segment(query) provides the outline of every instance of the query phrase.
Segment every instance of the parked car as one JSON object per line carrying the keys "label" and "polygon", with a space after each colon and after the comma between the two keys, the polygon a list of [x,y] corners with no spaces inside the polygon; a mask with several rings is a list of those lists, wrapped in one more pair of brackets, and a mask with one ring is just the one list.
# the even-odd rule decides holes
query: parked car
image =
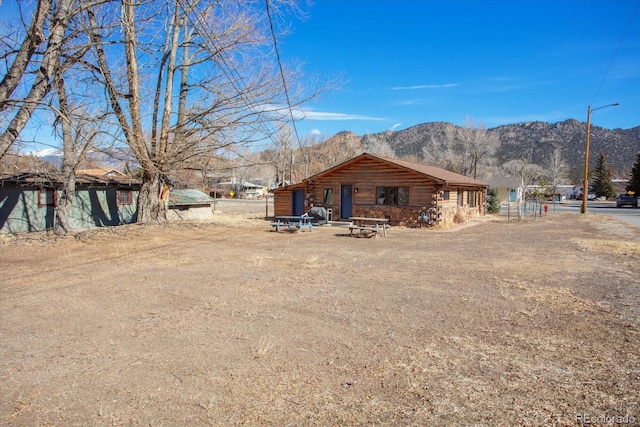
{"label": "parked car", "polygon": [[[588,193],[587,196],[587,200],[591,201],[596,199],[596,197],[595,193]],[[581,193],[577,195],[577,200],[582,200],[583,198],[583,194]]]}
{"label": "parked car", "polygon": [[629,206],[638,207],[638,198],[633,195],[629,194],[619,194],[616,199],[616,207],[619,208],[623,206]]}

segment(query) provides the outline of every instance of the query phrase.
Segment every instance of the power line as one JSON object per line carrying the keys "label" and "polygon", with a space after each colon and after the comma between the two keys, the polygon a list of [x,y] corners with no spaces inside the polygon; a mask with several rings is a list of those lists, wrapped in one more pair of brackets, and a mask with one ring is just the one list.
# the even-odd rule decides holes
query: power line
{"label": "power line", "polygon": [[300,140],[291,105],[290,99],[281,61],[277,43],[277,39],[275,34],[274,27],[270,12],[269,4],[269,0],[265,0],[266,10],[267,16],[269,21],[271,33],[273,41],[274,48],[278,64],[283,87],[285,94],[288,109],[297,143],[301,151],[304,153],[304,150],[300,141]]}
{"label": "power line", "polygon": [[[220,60],[221,69],[227,79],[236,91],[240,98],[244,101],[247,108],[251,108],[260,105],[255,99],[249,99],[252,94],[243,88],[246,84],[240,74],[230,62],[227,58],[223,46],[218,46],[212,35],[213,31],[208,31],[207,25],[200,13],[195,13],[197,22],[195,22],[190,13],[186,13],[187,18],[194,27],[198,27],[203,30],[200,35],[203,36],[203,40],[213,46],[212,52],[219,51],[218,57]],[[261,114],[258,114],[258,123],[267,137],[272,140],[276,147],[279,147],[279,142],[273,137],[279,129],[269,129]],[[184,0],[178,0],[183,10],[189,10],[184,4]]]}
{"label": "power line", "polygon": [[636,8],[627,26],[617,47],[606,71],[601,81],[591,102],[590,105],[593,105],[604,83],[608,76],[609,72],[611,69],[614,61],[622,45],[638,11],[640,8],[640,1],[638,1]]}

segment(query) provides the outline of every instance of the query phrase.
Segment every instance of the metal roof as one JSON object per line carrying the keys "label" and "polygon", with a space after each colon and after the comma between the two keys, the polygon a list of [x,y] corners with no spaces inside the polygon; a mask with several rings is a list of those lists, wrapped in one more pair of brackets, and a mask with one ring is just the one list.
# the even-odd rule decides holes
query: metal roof
{"label": "metal roof", "polygon": [[169,206],[188,205],[209,205],[217,201],[201,191],[196,189],[175,189],[170,192],[169,197]]}

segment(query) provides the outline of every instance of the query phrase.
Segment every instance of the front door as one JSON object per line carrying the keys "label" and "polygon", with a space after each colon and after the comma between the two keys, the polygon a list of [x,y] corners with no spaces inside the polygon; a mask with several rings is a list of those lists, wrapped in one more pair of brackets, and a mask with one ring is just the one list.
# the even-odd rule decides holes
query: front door
{"label": "front door", "polygon": [[342,185],[341,188],[340,214],[340,217],[345,219],[352,216],[352,185]]}
{"label": "front door", "polygon": [[304,214],[304,190],[292,190],[292,215],[296,216],[300,216]]}

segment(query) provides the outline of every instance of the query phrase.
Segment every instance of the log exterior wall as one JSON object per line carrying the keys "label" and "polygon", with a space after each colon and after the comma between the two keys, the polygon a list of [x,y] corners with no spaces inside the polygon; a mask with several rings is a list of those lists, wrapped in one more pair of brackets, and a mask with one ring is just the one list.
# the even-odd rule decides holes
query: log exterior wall
{"label": "log exterior wall", "polygon": [[[448,185],[421,173],[382,162],[374,158],[365,158],[317,175],[301,183],[276,190],[274,198],[274,215],[292,215],[292,190],[303,189],[306,195],[305,210],[313,206],[320,206],[332,209],[334,220],[345,219],[341,213],[341,185],[352,185],[352,209],[351,216],[376,217],[388,217],[392,225],[416,226],[419,213],[424,208],[436,207],[440,213],[439,222],[444,225],[463,222],[482,213],[486,187],[474,185]],[[376,198],[376,187],[401,187],[408,188],[408,205],[392,205],[378,204]],[[333,199],[331,203],[324,203],[323,196],[325,189],[332,189]],[[448,191],[449,199],[445,200],[446,191]]]}

